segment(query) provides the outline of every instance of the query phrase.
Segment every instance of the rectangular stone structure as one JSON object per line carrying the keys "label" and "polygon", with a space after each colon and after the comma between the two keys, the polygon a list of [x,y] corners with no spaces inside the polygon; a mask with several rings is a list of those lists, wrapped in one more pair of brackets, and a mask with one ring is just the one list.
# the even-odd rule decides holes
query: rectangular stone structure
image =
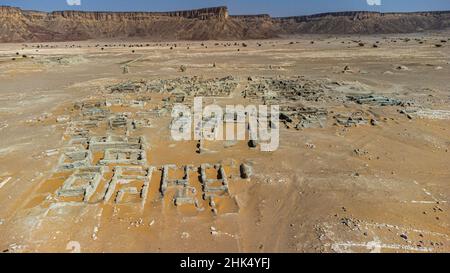
{"label": "rectangular stone structure", "polygon": [[[114,174],[109,184],[106,192],[104,198],[105,202],[109,202],[114,196],[114,203],[118,204],[121,202],[125,194],[133,194],[138,195],[141,200],[141,209],[143,209],[147,198],[148,192],[149,187],[153,172],[155,168],[153,167],[146,168],[141,166],[118,166],[114,168]],[[136,182],[143,182],[141,187],[139,190],[135,185],[131,185]],[[121,187],[120,190],[116,188]]]}
{"label": "rectangular stone structure", "polygon": [[92,153],[88,150],[82,150],[78,151],[70,151],[64,152],[61,156],[59,160],[57,171],[66,171],[80,168],[81,167],[87,167],[91,165],[92,159]]}
{"label": "rectangular stone structure", "polygon": [[195,188],[191,186],[183,186],[182,188],[178,188],[173,201],[174,201],[175,206],[188,205],[193,205],[198,210],[203,210],[200,207],[198,200],[196,197],[197,192]]}
{"label": "rectangular stone structure", "polygon": [[103,165],[113,164],[136,165],[144,165],[147,163],[146,152],[145,150],[137,149],[107,149],[105,152],[104,158],[100,160],[98,164]]}
{"label": "rectangular stone structure", "polygon": [[95,192],[103,176],[104,168],[100,167],[84,167],[86,168],[81,168],[74,172],[70,177],[66,179],[62,186],[57,192],[57,196],[70,197],[76,197],[78,196],[83,197],[83,202],[88,202]]}
{"label": "rectangular stone structure", "polygon": [[192,169],[192,166],[187,165],[183,167],[184,173],[183,178],[179,179],[169,179],[169,170],[176,170],[178,166],[174,165],[164,165],[162,168],[161,184],[160,189],[162,196],[164,196],[166,191],[169,186],[189,186],[189,174]]}
{"label": "rectangular stone structure", "polygon": [[108,149],[140,149],[145,150],[145,139],[142,137],[138,137],[116,136],[103,136],[101,137],[91,137],[89,141],[89,149],[92,151],[104,151]]}
{"label": "rectangular stone structure", "polygon": [[[200,168],[201,173],[200,177],[203,187],[204,192],[203,196],[205,200],[211,197],[220,196],[229,194],[228,182],[225,171],[221,164],[210,165],[212,164],[202,164]],[[206,174],[207,169],[210,169],[213,168],[218,172],[217,178],[208,178]]]}

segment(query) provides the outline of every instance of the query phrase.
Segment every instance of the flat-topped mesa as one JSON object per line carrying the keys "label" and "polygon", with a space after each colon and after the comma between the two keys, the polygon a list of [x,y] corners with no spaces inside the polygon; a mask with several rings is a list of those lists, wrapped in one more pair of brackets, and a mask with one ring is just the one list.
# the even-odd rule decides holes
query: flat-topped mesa
{"label": "flat-topped mesa", "polygon": [[69,19],[81,19],[102,21],[113,20],[130,20],[137,21],[141,20],[154,19],[158,17],[176,17],[190,19],[198,19],[202,20],[213,19],[227,19],[229,15],[227,7],[214,7],[210,8],[207,8],[191,10],[164,12],[100,12],[78,11],[59,11],[51,12],[48,16],[52,19],[62,18]]}
{"label": "flat-topped mesa", "polygon": [[22,12],[23,11],[19,8],[7,6],[0,6],[0,16],[5,17],[9,16],[20,15]]}
{"label": "flat-topped mesa", "polygon": [[428,17],[446,15],[450,15],[450,11],[441,11],[419,12],[394,12],[386,13],[367,11],[348,11],[346,12],[334,12],[322,13],[310,15],[301,16],[281,17],[274,18],[274,20],[283,21],[291,20],[297,22],[306,22],[324,19],[324,18],[343,17],[347,17],[353,20],[362,20],[374,18],[387,17],[415,16],[421,16]]}
{"label": "flat-topped mesa", "polygon": [[322,13],[304,16],[295,16],[291,17],[277,18],[278,19],[293,19],[298,22],[304,22],[321,19],[325,17],[349,17],[355,20],[357,19],[359,20],[371,18],[379,16],[381,16],[381,13],[377,12],[361,11],[355,11],[353,12],[338,12]]}
{"label": "flat-topped mesa", "polygon": [[231,18],[242,19],[271,19],[271,16],[268,14],[256,14],[254,15],[232,15]]}
{"label": "flat-topped mesa", "polygon": [[311,34],[367,34],[410,33],[434,30],[444,30],[450,27],[450,11],[401,13],[385,13],[361,11],[326,13],[314,15],[277,18],[273,18],[266,14],[229,16],[227,7],[215,7],[191,10],[164,12],[113,12],[79,11],[63,11],[47,12],[24,10],[13,7],[0,6],[0,42],[35,42],[68,41],[94,39],[114,39],[143,38],[156,41],[167,40],[222,40],[267,39],[288,35]]}

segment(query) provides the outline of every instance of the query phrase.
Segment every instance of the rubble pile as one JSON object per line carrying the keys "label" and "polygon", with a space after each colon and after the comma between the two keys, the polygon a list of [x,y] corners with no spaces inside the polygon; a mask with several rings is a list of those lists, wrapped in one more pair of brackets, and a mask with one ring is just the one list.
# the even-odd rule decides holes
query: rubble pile
{"label": "rubble pile", "polygon": [[261,77],[259,78],[249,78],[249,83],[242,93],[244,98],[255,99],[259,99],[268,104],[273,104],[276,102],[289,102],[296,101],[317,102],[326,101],[334,99],[330,94],[332,92],[336,95],[336,91],[333,92],[333,82],[326,80],[312,80],[299,77],[278,79]]}
{"label": "rubble pile", "polygon": [[365,104],[381,106],[399,106],[403,104],[403,102],[399,100],[386,97],[377,95],[348,95],[347,98],[351,101],[353,101],[359,104]]}
{"label": "rubble pile", "polygon": [[230,76],[224,78],[204,79],[201,77],[183,77],[175,79],[165,80],[156,80],[150,81],[146,83],[146,91],[154,93],[178,93],[182,92],[189,96],[207,96],[228,97],[234,91],[238,84],[238,81],[234,78]]}
{"label": "rubble pile", "polygon": [[280,121],[284,123],[287,128],[291,128],[292,127],[296,129],[309,128],[323,128],[326,126],[327,118],[328,113],[326,109],[322,108],[307,107],[303,107],[283,106],[280,110]]}

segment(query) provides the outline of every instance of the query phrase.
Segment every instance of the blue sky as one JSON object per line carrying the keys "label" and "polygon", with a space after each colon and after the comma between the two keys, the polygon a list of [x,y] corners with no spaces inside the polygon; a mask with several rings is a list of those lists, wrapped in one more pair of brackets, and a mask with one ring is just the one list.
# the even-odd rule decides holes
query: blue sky
{"label": "blue sky", "polygon": [[[16,6],[24,9],[28,9],[48,11],[73,9],[74,10],[92,10],[115,11],[163,11],[189,9],[204,7],[220,6],[225,5],[229,7],[231,14],[250,14],[267,13],[273,16],[282,16],[301,15],[334,11],[360,10],[379,11],[383,12],[394,11],[414,11],[437,10],[450,10],[450,0],[0,0],[0,5]],[[81,1],[81,6],[69,6],[66,1]],[[369,6],[366,1],[381,1],[381,6]]]}

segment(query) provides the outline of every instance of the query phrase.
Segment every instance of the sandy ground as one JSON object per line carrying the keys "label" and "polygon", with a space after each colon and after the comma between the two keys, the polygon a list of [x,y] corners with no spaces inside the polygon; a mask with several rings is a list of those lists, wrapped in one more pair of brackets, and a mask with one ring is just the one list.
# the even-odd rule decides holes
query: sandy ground
{"label": "sandy ground", "polygon": [[[351,88],[335,88],[341,92],[371,92],[397,98],[414,100],[425,109],[449,111],[450,42],[446,33],[382,37],[335,37],[315,36],[276,40],[257,41],[149,43],[139,42],[144,47],[109,46],[125,42],[99,41],[39,44],[0,44],[0,250],[6,252],[71,252],[73,246],[80,247],[81,252],[372,252],[450,252],[449,182],[450,116],[439,119],[427,117],[408,118],[395,106],[371,106],[352,103],[321,103],[330,112],[349,112],[362,111],[378,118],[380,124],[345,127],[334,125],[331,115],[324,127],[298,130],[282,126],[279,150],[268,153],[249,148],[246,142],[240,142],[228,149],[217,143],[210,144],[215,153],[197,154],[194,141],[174,142],[169,137],[169,117],[155,119],[152,127],[139,133],[148,141],[148,164],[157,167],[167,164],[199,166],[203,163],[223,163],[230,178],[230,195],[219,204],[219,213],[215,216],[208,208],[208,203],[200,198],[201,186],[196,174],[191,174],[203,211],[174,206],[171,201],[174,193],[170,191],[163,199],[159,192],[160,170],[156,169],[151,178],[147,200],[143,205],[132,198],[123,204],[108,202],[85,202],[56,197],[56,193],[67,176],[55,174],[61,149],[68,142],[64,135],[68,124],[56,122],[56,118],[65,115],[73,117],[77,114],[72,105],[78,101],[101,98],[106,86],[126,80],[147,80],[197,76],[208,78],[234,76],[240,84],[227,100],[243,102],[240,92],[248,82],[248,76],[285,77],[303,76],[308,79],[337,81]],[[239,165],[243,161],[253,165],[254,175],[250,180],[239,179]],[[106,186],[112,174],[108,171],[101,183]],[[162,99],[153,93],[152,102],[158,104]],[[129,74],[123,74],[123,64],[128,64]],[[179,72],[181,64],[187,67],[186,72]],[[135,111],[128,109],[115,109],[116,112]]]}

